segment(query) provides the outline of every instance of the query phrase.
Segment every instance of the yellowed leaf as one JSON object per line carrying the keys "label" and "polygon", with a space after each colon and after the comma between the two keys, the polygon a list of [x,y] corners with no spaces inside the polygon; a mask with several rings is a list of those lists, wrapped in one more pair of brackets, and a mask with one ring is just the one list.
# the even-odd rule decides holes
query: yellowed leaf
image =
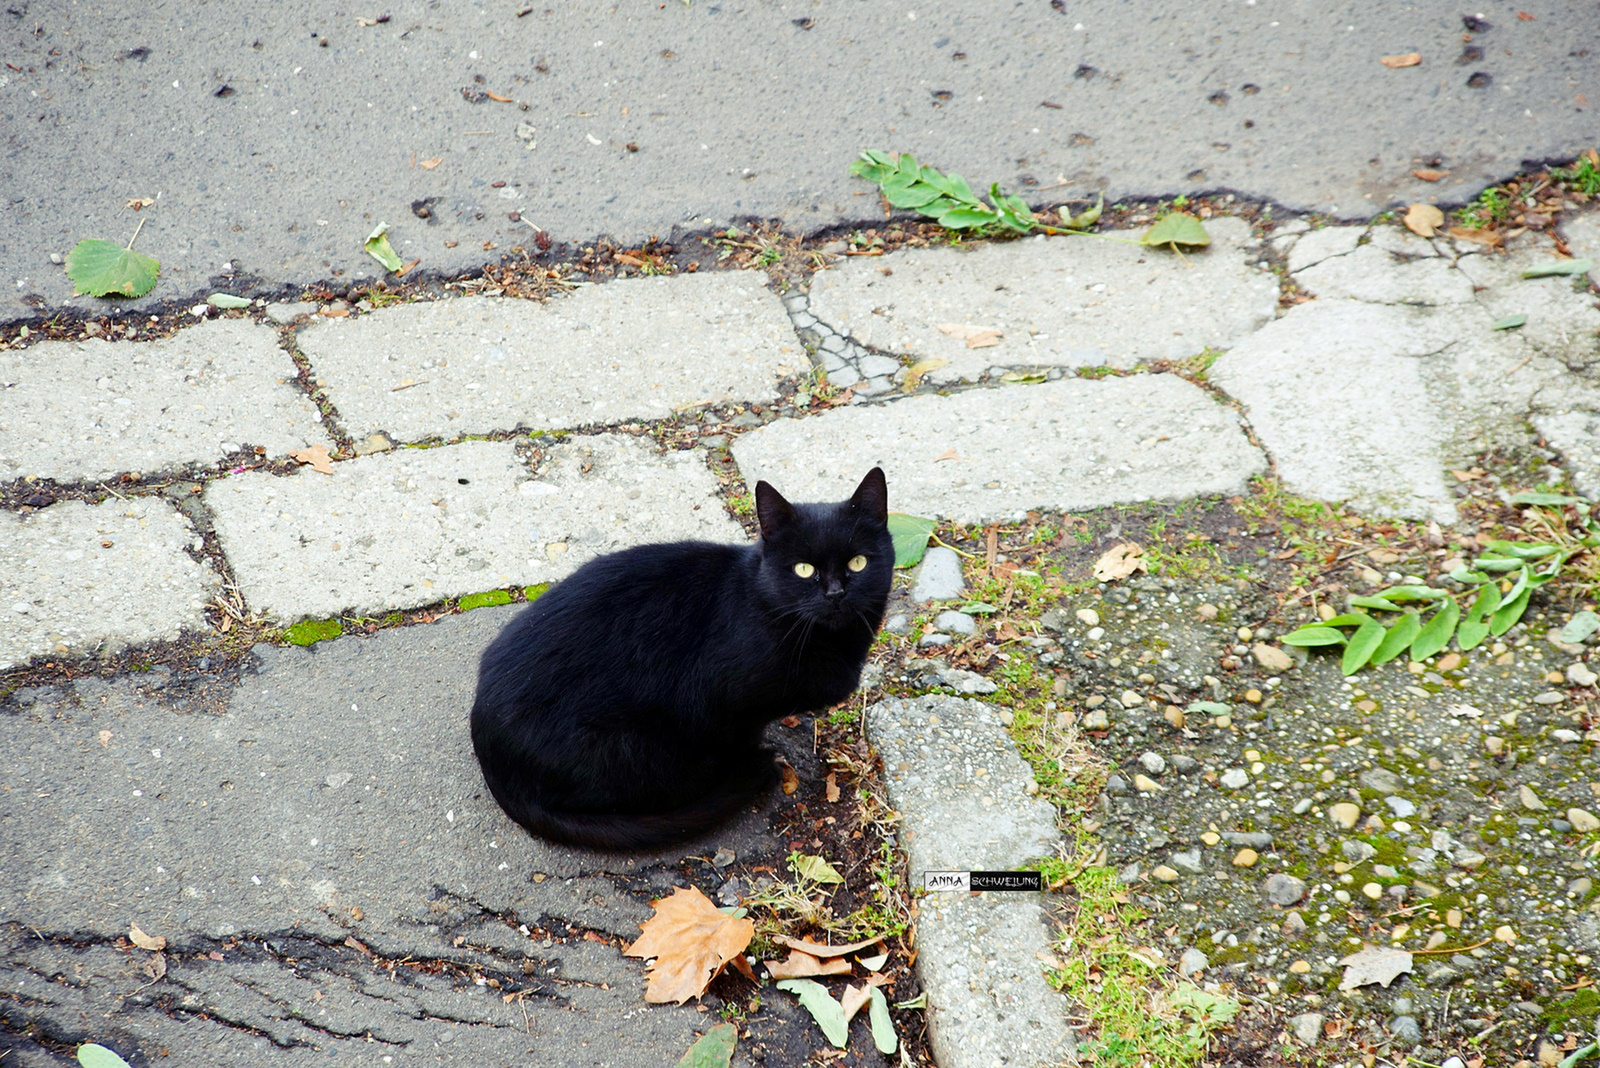
{"label": "yellowed leaf", "polygon": [[850,974],[851,965],[842,956],[824,960],[810,954],[792,948],[784,961],[769,961],[765,962],[769,974],[775,979],[801,978],[823,975]]}
{"label": "yellowed leaf", "polygon": [[1137,544],[1129,542],[1115,546],[1102,555],[1094,566],[1093,575],[1097,581],[1113,581],[1127,577],[1138,571],[1146,571],[1147,567],[1142,548]]}
{"label": "yellowed leaf", "polygon": [[656,914],[641,925],[641,937],[625,950],[625,955],[654,961],[649,965],[645,1001],[653,1003],[680,1003],[703,994],[712,979],[737,955],[747,947],[754,933],[754,923],[747,918],[736,918],[722,912],[696,888],[679,888],[669,897],[651,902]]}
{"label": "yellowed leaf", "polygon": [[333,474],[332,459],[325,445],[317,444],[303,449],[292,451],[288,454],[290,458],[295,460],[301,464],[312,466],[314,470],[327,475]]}
{"label": "yellowed leaf", "polygon": [[848,984],[840,997],[846,1023],[850,1021],[856,1013],[870,1001],[870,994],[871,986],[865,984],[859,987]]}
{"label": "yellowed leaf", "polygon": [[137,947],[146,950],[155,952],[165,949],[167,941],[164,936],[151,936],[147,934],[136,924],[130,924],[129,939]]}
{"label": "yellowed leaf", "polygon": [[917,361],[906,371],[902,384],[902,389],[907,392],[913,391],[928,372],[948,365],[949,360],[941,358],[930,358]]}
{"label": "yellowed leaf", "polygon": [[818,958],[839,957],[878,945],[882,942],[882,936],[873,937],[858,942],[835,946],[821,944],[785,935],[778,935],[773,938],[778,943]]}
{"label": "yellowed leaf", "polygon": [[1419,65],[1422,61],[1422,56],[1417,52],[1380,57],[1379,62],[1392,69],[1404,68]]}
{"label": "yellowed leaf", "polygon": [[1403,220],[1405,227],[1422,237],[1432,237],[1438,229],[1443,226],[1445,219],[1443,212],[1435,206],[1418,202],[1409,208]]}

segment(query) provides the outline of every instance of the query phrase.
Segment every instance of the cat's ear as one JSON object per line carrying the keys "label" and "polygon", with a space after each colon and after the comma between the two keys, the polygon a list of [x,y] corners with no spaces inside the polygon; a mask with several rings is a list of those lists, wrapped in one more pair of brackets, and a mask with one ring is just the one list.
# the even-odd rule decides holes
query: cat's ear
{"label": "cat's ear", "polygon": [[756,509],[760,531],[763,539],[772,539],[796,517],[795,509],[778,491],[765,481],[758,481],[755,490]]}
{"label": "cat's ear", "polygon": [[855,491],[850,501],[851,506],[858,514],[862,514],[875,523],[886,523],[887,513],[887,495],[885,475],[881,467],[874,467],[864,478]]}

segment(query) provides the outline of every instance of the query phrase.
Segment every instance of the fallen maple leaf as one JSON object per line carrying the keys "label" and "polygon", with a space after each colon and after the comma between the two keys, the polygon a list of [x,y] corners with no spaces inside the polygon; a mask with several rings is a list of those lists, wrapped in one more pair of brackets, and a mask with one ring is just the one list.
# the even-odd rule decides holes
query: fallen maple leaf
{"label": "fallen maple leaf", "polygon": [[1141,546],[1130,542],[1117,545],[1102,555],[1094,566],[1093,575],[1097,581],[1112,581],[1125,578],[1137,571],[1148,570]]}
{"label": "fallen maple leaf", "polygon": [[139,948],[150,951],[158,952],[166,948],[167,940],[162,936],[151,936],[147,934],[136,924],[130,924],[129,939]]}
{"label": "fallen maple leaf", "polygon": [[835,957],[824,960],[805,952],[792,948],[784,961],[765,961],[766,968],[773,979],[788,979],[824,975],[847,974],[851,973],[851,965],[842,957]]}
{"label": "fallen maple leaf", "polygon": [[1348,969],[1338,989],[1345,991],[1376,983],[1386,987],[1399,975],[1411,971],[1413,959],[1411,952],[1402,949],[1367,946],[1358,952],[1341,959],[1338,963]]}
{"label": "fallen maple leaf", "polygon": [[654,961],[649,965],[645,1001],[653,1003],[680,1003],[704,993],[712,979],[736,956],[743,952],[754,935],[753,921],[724,914],[696,888],[679,888],[669,897],[651,902],[656,914],[641,925],[641,936],[625,950],[625,955]]}
{"label": "fallen maple leaf", "polygon": [[1442,211],[1433,205],[1416,203],[1409,208],[1403,220],[1405,227],[1420,236],[1431,237],[1444,224],[1445,218]]}
{"label": "fallen maple leaf", "polygon": [[1385,66],[1394,69],[1409,67],[1419,65],[1423,57],[1417,52],[1380,57],[1379,62]]}
{"label": "fallen maple leaf", "polygon": [[333,474],[332,462],[330,454],[325,446],[318,444],[303,449],[292,451],[287,455],[301,464],[312,466],[314,470],[327,475]]}

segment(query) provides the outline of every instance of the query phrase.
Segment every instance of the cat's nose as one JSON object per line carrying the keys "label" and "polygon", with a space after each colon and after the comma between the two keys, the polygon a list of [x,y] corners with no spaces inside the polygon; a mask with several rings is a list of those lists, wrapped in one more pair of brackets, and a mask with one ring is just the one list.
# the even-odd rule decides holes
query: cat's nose
{"label": "cat's nose", "polygon": [[829,583],[824,591],[824,595],[827,600],[832,603],[836,603],[842,599],[845,592],[841,584],[836,581]]}

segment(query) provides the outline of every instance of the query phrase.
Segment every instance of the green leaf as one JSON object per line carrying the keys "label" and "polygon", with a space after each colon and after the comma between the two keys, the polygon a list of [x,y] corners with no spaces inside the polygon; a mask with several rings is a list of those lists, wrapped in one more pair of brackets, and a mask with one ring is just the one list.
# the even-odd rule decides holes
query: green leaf
{"label": "green leaf", "polygon": [[1366,664],[1382,643],[1385,636],[1385,628],[1377,621],[1369,617],[1358,628],[1349,640],[1341,659],[1341,671],[1347,676],[1353,674]]}
{"label": "green leaf", "polygon": [[1490,581],[1490,576],[1480,571],[1473,571],[1464,566],[1458,566],[1451,571],[1448,577],[1457,582],[1475,585]]}
{"label": "green leaf", "polygon": [[1491,582],[1482,586],[1467,613],[1466,622],[1477,623],[1488,617],[1499,607],[1501,600],[1500,591],[1497,584]]}
{"label": "green leaf", "polygon": [[969,204],[981,204],[981,202],[963,177],[955,173],[951,173],[945,176],[951,188],[952,195],[957,199]]}
{"label": "green leaf", "polygon": [[251,303],[250,299],[224,293],[213,293],[207,299],[207,304],[223,309],[240,309],[249,307]]}
{"label": "green leaf", "polygon": [[913,155],[908,151],[897,156],[896,166],[900,173],[908,175],[914,178],[920,177],[920,168]]}
{"label": "green leaf", "polygon": [[1478,646],[1489,633],[1490,627],[1489,622],[1464,620],[1459,626],[1457,633],[1457,643],[1462,651],[1470,651]]}
{"label": "green leaf", "polygon": [[1281,636],[1280,640],[1283,644],[1298,647],[1310,647],[1343,644],[1347,637],[1340,631],[1320,625],[1309,625],[1297,629]]}
{"label": "green leaf", "polygon": [[969,614],[992,614],[999,611],[999,607],[983,602],[971,602],[962,606],[960,610]]}
{"label": "green leaf", "polygon": [[1408,611],[1389,628],[1377,650],[1373,654],[1370,662],[1375,665],[1380,665],[1394,659],[1407,649],[1420,632],[1422,627],[1419,613]]}
{"label": "green leaf", "polygon": [[1196,701],[1189,704],[1185,710],[1189,712],[1199,712],[1211,715],[1229,714],[1232,710],[1231,706],[1224,703],[1209,701]]}
{"label": "green leaf", "polygon": [[1364,613],[1343,613],[1313,626],[1333,627],[1352,626],[1361,626],[1371,617]]}
{"label": "green leaf", "polygon": [[1075,230],[1084,230],[1091,226],[1099,220],[1103,212],[1104,202],[1103,193],[1097,195],[1097,201],[1094,206],[1077,215],[1071,216],[1062,222],[1063,228]]}
{"label": "green leaf", "polygon": [[1183,212],[1172,212],[1158,220],[1141,238],[1141,243],[1147,246],[1174,246],[1202,247],[1208,245],[1211,239],[1198,218]]}
{"label": "green leaf", "polygon": [[895,554],[895,568],[912,567],[922,559],[936,522],[934,519],[914,516],[903,513],[889,513],[887,525],[893,539]]}
{"label": "green leaf", "polygon": [[1552,493],[1531,491],[1524,491],[1511,496],[1510,500],[1512,504],[1529,505],[1562,506],[1576,504],[1584,504],[1588,503],[1583,497]]}
{"label": "green leaf", "polygon": [[677,1063],[676,1068],[726,1068],[730,1064],[737,1040],[737,1027],[731,1023],[723,1023],[714,1027],[699,1038]]}
{"label": "green leaf", "polygon": [[1473,566],[1479,570],[1494,572],[1507,572],[1523,566],[1523,561],[1513,558],[1505,558],[1496,556],[1484,555],[1474,559]]}
{"label": "green leaf", "polygon": [[107,1047],[94,1043],[86,1043],[79,1046],[76,1053],[79,1063],[85,1068],[131,1068],[125,1060]]}
{"label": "green leaf", "polygon": [[1521,278],[1528,279],[1550,276],[1566,276],[1584,274],[1594,269],[1595,263],[1593,259],[1585,258],[1547,262],[1528,268],[1521,273]]}
{"label": "green leaf", "polygon": [[880,1053],[887,1055],[893,1055],[898,1049],[898,1039],[891,1019],[889,1015],[887,1000],[881,989],[873,985],[868,991],[870,1000],[869,1007],[869,1023],[875,1044]]}
{"label": "green leaf", "polygon": [[1400,606],[1382,596],[1371,596],[1358,595],[1349,597],[1348,602],[1350,606],[1389,611],[1401,611]]}
{"label": "green leaf", "polygon": [[1452,598],[1444,601],[1431,619],[1424,625],[1412,644],[1410,656],[1414,660],[1421,661],[1436,654],[1448,644],[1460,619],[1460,608]]}
{"label": "green leaf", "polygon": [[1520,620],[1528,605],[1532,590],[1524,588],[1499,606],[1490,619],[1490,633],[1494,636],[1499,637]]}
{"label": "green leaf", "polygon": [[998,221],[996,212],[988,209],[957,207],[941,214],[936,218],[939,224],[950,229],[965,229],[993,224]]}
{"label": "green leaf", "polygon": [[1498,331],[1512,329],[1523,326],[1527,320],[1527,313],[1515,313],[1499,319],[1492,323],[1490,329]]}
{"label": "green leaf", "polygon": [[116,295],[131,297],[141,297],[153,288],[158,278],[160,266],[156,259],[101,239],[89,239],[78,243],[67,255],[66,269],[77,293],[101,297]]}
{"label": "green leaf", "polygon": [[1403,585],[1389,588],[1379,592],[1381,596],[1393,602],[1444,599],[1451,597],[1448,591],[1420,585]]}
{"label": "green leaf", "polygon": [[787,979],[776,982],[777,989],[789,991],[798,995],[801,1006],[807,1009],[816,1021],[826,1037],[835,1047],[842,1048],[847,1044],[848,1027],[841,1004],[831,996],[821,984],[809,979]]}
{"label": "green leaf", "polygon": [[1496,540],[1491,542],[1487,548],[1493,552],[1523,560],[1534,560],[1544,558],[1560,551],[1558,546],[1547,543],[1526,544],[1501,540]]}
{"label": "green leaf", "polygon": [[795,873],[805,879],[824,884],[841,884],[845,881],[843,876],[821,856],[797,854],[791,858],[790,864]]}
{"label": "green leaf", "polygon": [[904,189],[896,189],[884,188],[884,196],[895,208],[918,209],[944,199],[944,194],[934,188],[922,184],[918,184]]}
{"label": "green leaf", "polygon": [[1558,634],[1563,642],[1574,644],[1584,641],[1600,629],[1600,616],[1590,610],[1583,610],[1573,616]]}
{"label": "green leaf", "polygon": [[387,223],[380,223],[368,237],[364,244],[365,250],[376,259],[391,273],[401,270],[402,262],[391,246],[387,236]]}

